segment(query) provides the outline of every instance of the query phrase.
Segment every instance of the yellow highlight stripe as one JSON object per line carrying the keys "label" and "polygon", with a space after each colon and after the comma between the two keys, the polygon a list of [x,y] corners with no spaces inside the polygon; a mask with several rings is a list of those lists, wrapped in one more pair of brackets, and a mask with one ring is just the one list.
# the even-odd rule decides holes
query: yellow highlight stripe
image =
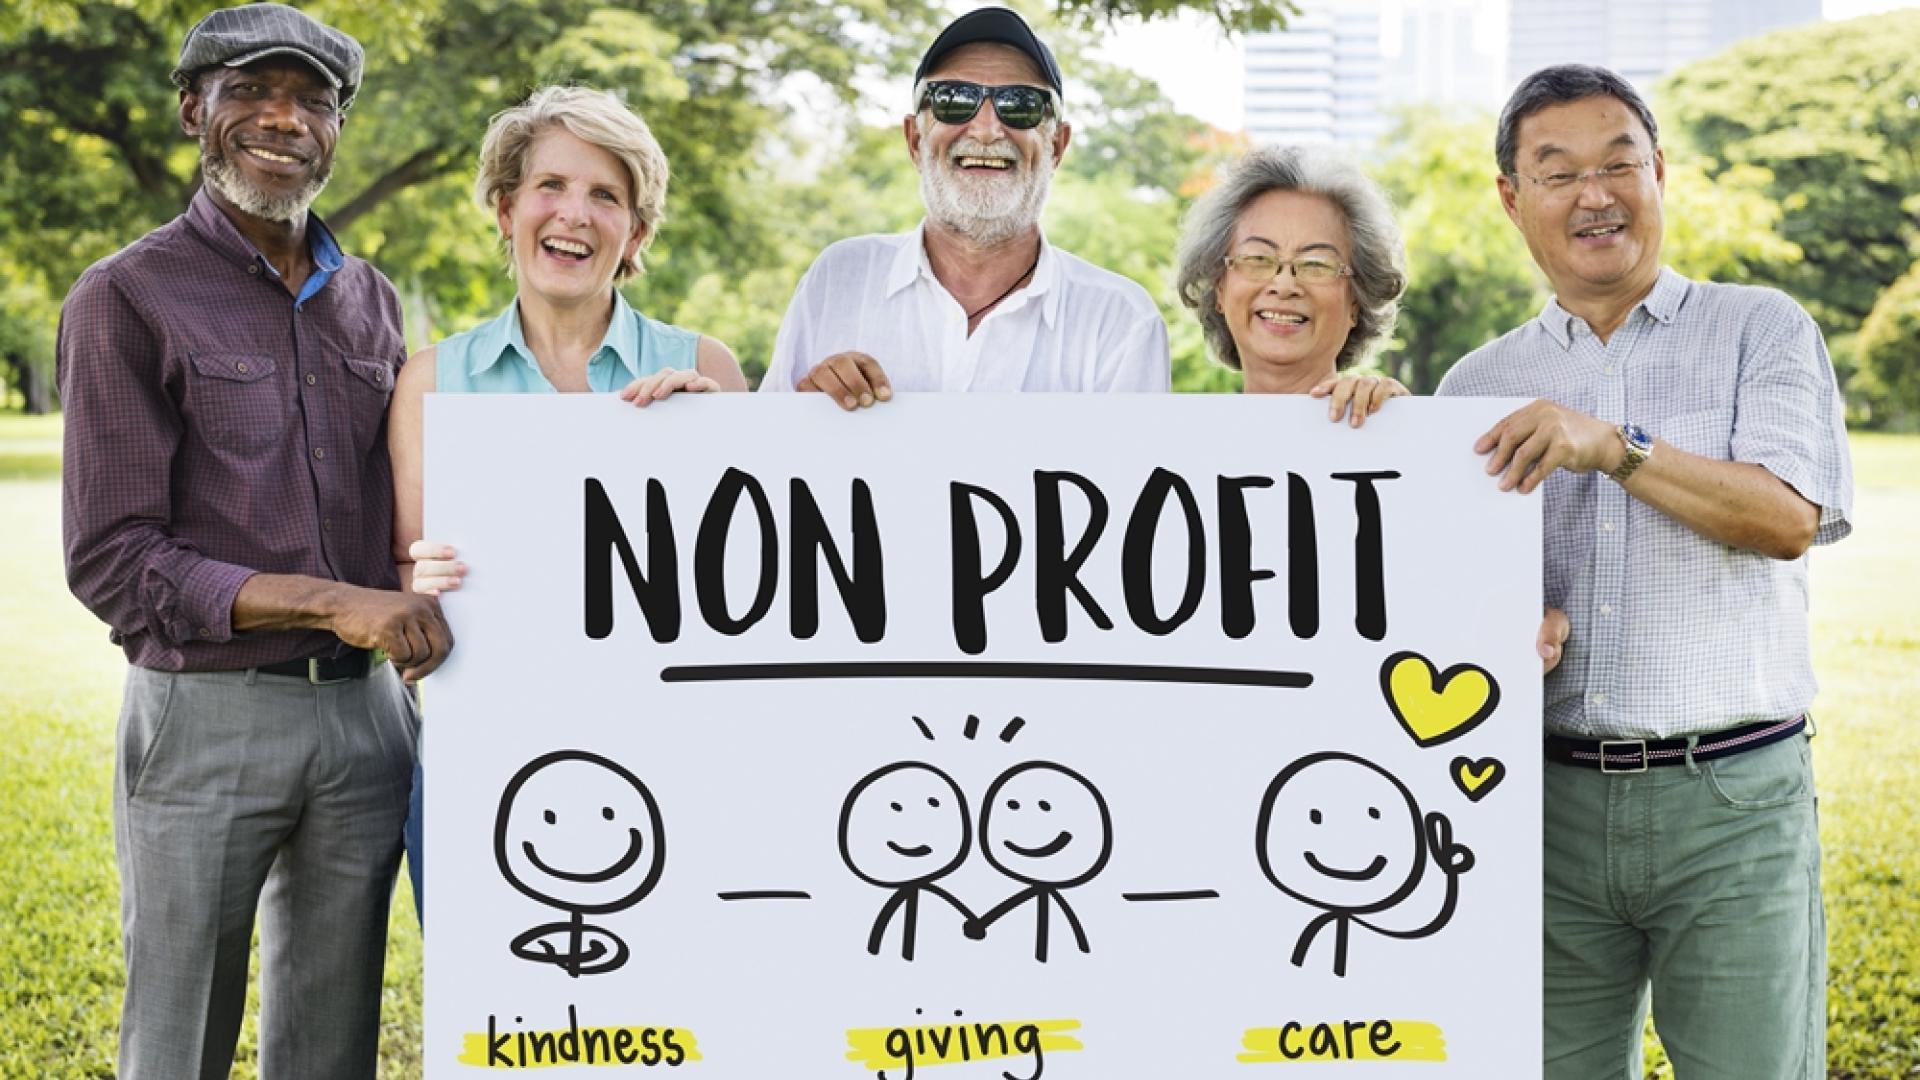
{"label": "yellow highlight stripe", "polygon": [[[494,1069],[519,1069],[585,1065],[628,1068],[649,1062],[665,1066],[671,1055],[663,1040],[663,1033],[670,1031],[685,1064],[702,1060],[694,1033],[688,1028],[639,1025],[605,1027],[584,1027],[535,1032],[506,1029],[496,1032],[496,1037],[506,1036],[506,1042],[495,1046],[510,1063],[502,1063],[498,1056],[490,1055],[488,1034],[481,1032],[464,1032],[457,1064]],[[626,1032],[625,1059],[614,1051],[621,1032]],[[648,1031],[653,1033],[650,1044],[644,1037]]]}
{"label": "yellow highlight stripe", "polygon": [[1292,1023],[1283,1027],[1249,1028],[1243,1034],[1244,1051],[1237,1059],[1245,1064],[1376,1060],[1446,1062],[1445,1037],[1438,1025],[1427,1021],[1391,1020],[1391,1034],[1383,1034],[1379,1041],[1384,1052],[1375,1053],[1373,1027],[1379,1021],[1360,1022]]}
{"label": "yellow highlight stripe", "polygon": [[[877,1070],[901,1066],[910,1056],[916,1067],[1028,1056],[1032,1051],[1021,1049],[1020,1031],[1031,1028],[1030,1041],[1037,1041],[1038,1049],[1044,1053],[1084,1050],[1081,1040],[1063,1033],[1080,1029],[1077,1018],[1033,1021],[981,1021],[917,1027],[847,1029],[848,1060],[861,1063],[865,1068]],[[889,1040],[903,1040],[908,1053],[896,1054],[889,1046]]]}

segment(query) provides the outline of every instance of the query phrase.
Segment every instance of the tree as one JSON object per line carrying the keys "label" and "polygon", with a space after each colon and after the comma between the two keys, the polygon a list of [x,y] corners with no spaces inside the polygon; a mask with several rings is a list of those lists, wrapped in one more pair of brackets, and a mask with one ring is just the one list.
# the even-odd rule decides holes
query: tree
{"label": "tree", "polygon": [[1518,230],[1508,221],[1499,201],[1492,158],[1493,124],[1484,115],[1467,119],[1424,108],[1406,113],[1387,136],[1375,174],[1395,203],[1406,243],[1409,282],[1392,342],[1378,359],[1381,366],[1417,393],[1431,393],[1445,373],[1460,357],[1537,314],[1545,295]]}
{"label": "tree", "polygon": [[[782,206],[769,192],[789,189],[780,139],[804,83],[852,105],[857,75],[908,70],[948,14],[936,0],[830,0],[818,3],[663,3],[633,0],[412,0],[404,5],[312,0],[303,7],[358,37],[368,47],[368,83],[346,119],[335,178],[317,207],[352,250],[372,260],[402,287],[416,344],[499,308],[511,291],[494,250],[491,224],[466,194],[475,152],[489,117],[541,83],[578,81],[616,91],[647,118],[673,165],[669,223],[649,255],[647,277],[630,289],[666,311],[665,298],[703,295],[709,307],[734,284],[759,273],[756,300],[766,299],[770,251],[783,263],[797,244]],[[0,266],[33,265],[48,297],[59,297],[84,267],[180,212],[197,185],[197,154],[178,132],[176,93],[165,79],[181,38],[211,0],[29,0],[0,10]],[[1231,27],[1266,27],[1283,17],[1285,5],[1263,0],[1060,0],[1059,7],[1077,27],[1115,18],[1155,18],[1195,6]],[[0,320],[46,320],[46,311],[9,293]],[[0,328],[0,341],[38,341],[37,331]],[[864,206],[864,195],[849,191],[842,211]]]}
{"label": "tree", "polygon": [[1920,12],[1909,11],[1783,31],[1752,40],[1681,69],[1660,85],[1655,96],[1670,164],[1695,160],[1715,179],[1739,167],[1758,167],[1771,176],[1765,192],[1783,208],[1775,231],[1802,251],[1803,259],[1753,265],[1751,280],[1784,288],[1802,301],[1831,337],[1857,330],[1884,288],[1907,269],[1920,236],[1920,31]]}
{"label": "tree", "polygon": [[1881,295],[1861,328],[1856,345],[1863,380],[1876,408],[1873,420],[1878,424],[1910,429],[1920,425],[1920,261],[1916,263]]}

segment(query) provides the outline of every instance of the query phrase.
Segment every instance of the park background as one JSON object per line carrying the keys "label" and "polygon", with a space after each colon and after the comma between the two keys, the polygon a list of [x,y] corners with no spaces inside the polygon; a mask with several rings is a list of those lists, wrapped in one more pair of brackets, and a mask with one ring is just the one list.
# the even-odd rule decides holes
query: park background
{"label": "park background", "polygon": [[[1671,73],[1651,93],[1667,157],[1666,262],[1689,276],[1777,286],[1801,300],[1825,331],[1847,402],[1857,474],[1854,537],[1814,554],[1814,647],[1822,683],[1816,748],[1832,964],[1829,1074],[1847,1078],[1920,1077],[1920,731],[1908,718],[1920,686],[1920,232],[1920,10],[1808,26],[1753,39]],[[935,0],[841,0],[818,4],[429,0],[397,4],[315,0],[301,5],[368,45],[368,81],[344,128],[333,183],[317,205],[349,251],[374,261],[399,287],[414,348],[495,315],[512,296],[489,216],[471,202],[472,164],[488,117],[543,81],[575,81],[617,90],[651,123],[674,168],[666,222],[628,296],[641,311],[727,341],[757,380],[795,282],[819,249],[850,234],[907,229],[919,218],[918,184],[898,133],[908,73],[950,11]],[[109,802],[121,660],[102,627],[64,591],[59,546],[60,419],[51,377],[59,300],[82,269],[181,211],[196,186],[197,149],[179,134],[167,71],[205,0],[8,0],[0,5],[0,920],[0,1077],[111,1077],[121,977]],[[1207,360],[1198,325],[1169,289],[1179,217],[1246,141],[1179,112],[1150,80],[1100,58],[1098,44],[1113,27],[1200,13],[1235,31],[1278,27],[1292,12],[1279,0],[1064,0],[1020,5],[1060,54],[1075,133],[1043,221],[1051,242],[1136,280],[1158,299],[1170,328],[1176,390],[1232,392],[1239,377]],[[1425,393],[1462,354],[1537,313],[1546,289],[1494,196],[1493,117],[1468,110],[1410,110],[1363,159],[1398,205],[1412,280],[1394,339],[1372,362]],[[381,1076],[419,1075],[419,933],[404,886],[394,908]],[[235,1076],[254,1076],[251,1019]],[[1650,1037],[1648,1075],[1671,1075]]]}

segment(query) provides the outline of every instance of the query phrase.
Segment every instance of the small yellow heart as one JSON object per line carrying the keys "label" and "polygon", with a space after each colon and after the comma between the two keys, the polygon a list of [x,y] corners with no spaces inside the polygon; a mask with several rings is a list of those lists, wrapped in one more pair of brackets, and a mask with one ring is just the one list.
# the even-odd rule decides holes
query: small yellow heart
{"label": "small yellow heart", "polygon": [[1391,711],[1419,747],[1429,747],[1462,736],[1490,716],[1499,702],[1498,684],[1486,670],[1470,663],[1456,664],[1441,674],[1427,658],[1415,652],[1401,652],[1389,657],[1381,668],[1381,686]]}
{"label": "small yellow heart", "polygon": [[1454,758],[1452,762],[1453,778],[1456,785],[1471,801],[1477,802],[1498,785],[1505,775],[1505,768],[1502,762],[1493,758],[1484,758],[1477,761],[1464,756]]}

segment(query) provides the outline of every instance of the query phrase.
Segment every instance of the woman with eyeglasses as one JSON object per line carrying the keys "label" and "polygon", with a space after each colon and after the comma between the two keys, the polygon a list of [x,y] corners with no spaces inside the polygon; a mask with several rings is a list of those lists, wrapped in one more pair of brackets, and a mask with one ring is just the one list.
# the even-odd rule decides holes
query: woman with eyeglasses
{"label": "woman with eyeglasses", "polygon": [[1390,333],[1407,280],[1401,236],[1387,195],[1354,164],[1332,151],[1315,147],[1274,147],[1254,151],[1232,166],[1188,214],[1179,248],[1178,290],[1184,303],[1197,312],[1210,349],[1225,366],[1242,372],[1247,393],[1306,393],[1329,398],[1332,418],[1348,413],[1357,428],[1389,398],[1409,393],[1393,378],[1339,376]]}
{"label": "woman with eyeglasses", "polygon": [[[494,319],[419,352],[402,367],[389,410],[389,441],[394,470],[394,550],[404,588],[436,596],[459,587],[467,568],[449,545],[422,540],[422,410],[424,393],[510,393],[611,392],[640,407],[680,392],[745,391],[746,381],[730,349],[714,339],[649,318],[630,306],[617,285],[643,272],[640,257],[662,223],[668,176],[667,159],[645,122],[609,93],[588,88],[552,86],[536,90],[524,103],[494,116],[482,144],[475,196],[496,220],[518,290],[515,300]],[[421,896],[421,777],[417,769],[406,841],[417,905]]]}
{"label": "woman with eyeglasses", "polygon": [[[1231,167],[1188,214],[1179,248],[1178,289],[1184,303],[1198,313],[1208,344],[1222,364],[1242,372],[1247,393],[1304,393],[1329,399],[1329,418],[1360,426],[1390,398],[1407,395],[1407,388],[1390,378],[1341,374],[1391,331],[1407,281],[1403,242],[1389,199],[1354,163],[1330,150],[1316,147],[1276,147],[1256,150]],[[1558,664],[1570,626],[1563,611],[1546,609],[1535,643],[1546,672]]]}

